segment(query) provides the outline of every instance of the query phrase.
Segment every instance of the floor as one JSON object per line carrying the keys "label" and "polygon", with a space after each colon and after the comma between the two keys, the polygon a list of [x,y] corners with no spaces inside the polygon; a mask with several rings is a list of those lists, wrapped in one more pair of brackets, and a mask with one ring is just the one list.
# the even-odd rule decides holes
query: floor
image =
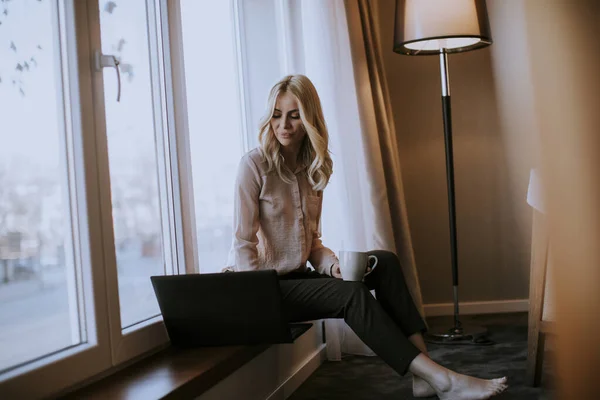
{"label": "floor", "polygon": [[[538,388],[529,387],[524,384],[527,350],[527,313],[462,316],[463,325],[469,323],[484,326],[489,329],[488,338],[496,344],[488,346],[458,345],[428,345],[431,357],[437,362],[458,372],[483,378],[507,376],[509,381],[509,389],[501,395],[494,398],[515,400],[534,399],[548,400],[552,398],[552,390],[548,387],[551,380],[551,365],[545,365],[542,387]],[[378,357],[370,357],[345,355],[341,362],[326,362],[288,399],[293,400],[315,400],[344,399],[348,400],[373,399],[383,400],[390,399],[412,399],[412,379],[409,373],[404,378],[397,374]],[[453,319],[445,317],[428,318],[430,327],[450,324]]]}

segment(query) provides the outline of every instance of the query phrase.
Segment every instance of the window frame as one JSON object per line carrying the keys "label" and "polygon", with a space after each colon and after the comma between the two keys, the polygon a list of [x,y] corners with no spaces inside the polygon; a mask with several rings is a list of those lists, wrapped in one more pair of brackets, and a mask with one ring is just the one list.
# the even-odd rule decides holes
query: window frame
{"label": "window frame", "polygon": [[[185,249],[183,222],[191,211],[183,207],[185,196],[179,195],[179,190],[187,185],[181,185],[182,180],[179,174],[182,170],[176,160],[182,159],[178,153],[178,134],[172,121],[176,120],[172,103],[174,85],[169,48],[169,28],[171,24],[170,10],[166,2],[159,0],[145,0],[147,12],[148,34],[150,59],[154,60],[150,66],[151,73],[155,127],[160,130],[160,142],[157,141],[159,172],[166,181],[166,194],[162,193],[161,205],[166,206],[167,210],[162,209],[163,227],[163,241],[171,246],[171,252],[164,254],[165,260],[172,265],[166,265],[167,273],[178,274],[186,272]],[[104,229],[103,238],[105,253],[105,267],[112,360],[113,365],[118,365],[165,345],[169,342],[161,314],[123,329],[121,323],[118,278],[113,226],[111,193],[109,184],[101,190],[100,199]],[[100,182],[110,182],[110,177],[106,128],[106,116],[104,106],[104,84],[102,71],[96,71],[94,75],[94,109],[98,116],[96,119],[97,141]],[[101,50],[101,34],[99,0],[89,1],[88,18],[90,29],[90,42],[93,49]]]}
{"label": "window frame", "polygon": [[175,156],[171,158],[173,170],[179,172],[172,175],[175,184],[179,189],[178,197],[175,202],[176,222],[176,236],[178,240],[177,253],[180,260],[185,260],[179,264],[178,274],[190,274],[199,272],[199,262],[198,258],[196,224],[190,144],[187,102],[187,94],[183,48],[183,37],[180,0],[158,0],[165,12],[161,13],[163,29],[163,48],[165,59],[171,62],[165,64],[165,75],[169,77],[172,90],[167,91],[168,124],[170,132],[175,132],[170,137],[170,148],[176,152]]}

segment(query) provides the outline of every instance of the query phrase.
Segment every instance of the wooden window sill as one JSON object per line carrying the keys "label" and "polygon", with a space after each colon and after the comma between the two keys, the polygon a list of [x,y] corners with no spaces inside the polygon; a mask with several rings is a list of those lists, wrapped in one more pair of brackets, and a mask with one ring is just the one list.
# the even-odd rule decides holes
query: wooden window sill
{"label": "wooden window sill", "polygon": [[170,347],[156,354],[131,365],[111,375],[67,395],[65,399],[178,399],[195,398],[205,392],[210,388],[267,349],[269,345],[257,346],[211,347],[192,349],[179,349]]}

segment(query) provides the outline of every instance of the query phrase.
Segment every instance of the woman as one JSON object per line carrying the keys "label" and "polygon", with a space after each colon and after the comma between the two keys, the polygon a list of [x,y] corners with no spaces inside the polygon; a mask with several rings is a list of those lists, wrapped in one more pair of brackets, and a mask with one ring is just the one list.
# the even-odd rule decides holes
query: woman
{"label": "woman", "polygon": [[[267,269],[274,269],[278,272],[285,308],[293,322],[330,318],[343,318],[359,337],[377,354],[402,376],[409,370],[413,375],[413,392],[416,397],[438,396],[442,399],[485,399],[506,390],[506,378],[484,380],[455,373],[430,360],[422,335],[425,325],[417,310],[407,289],[397,256],[391,252],[373,251],[379,260],[378,267],[361,282],[342,281],[338,259],[333,252],[322,244],[320,237],[320,222],[323,192],[332,173],[332,162],[328,150],[328,135],[318,95],[311,81],[303,75],[291,75],[284,78],[273,87],[269,95],[267,113],[261,122],[259,138],[260,147],[251,151],[242,158],[239,168],[235,194],[234,239],[227,270],[237,271]],[[308,260],[316,271],[307,269]],[[369,292],[375,289],[377,301]]]}

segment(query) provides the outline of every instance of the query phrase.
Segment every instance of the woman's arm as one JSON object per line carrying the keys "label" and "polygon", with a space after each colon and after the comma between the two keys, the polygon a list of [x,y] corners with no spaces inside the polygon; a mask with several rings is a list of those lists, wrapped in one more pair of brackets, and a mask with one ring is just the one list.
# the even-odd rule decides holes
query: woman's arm
{"label": "woman's arm", "polygon": [[311,264],[319,273],[332,276],[338,277],[336,272],[339,270],[339,262],[334,252],[328,248],[324,246],[321,240],[321,221],[322,199],[322,195],[319,206],[319,210],[316,223],[317,228],[313,233],[313,237],[311,247],[311,252],[309,257],[309,261]]}
{"label": "woman's arm", "polygon": [[258,241],[257,233],[260,225],[259,218],[259,201],[261,186],[261,178],[257,167],[247,154],[242,159],[239,165],[234,197],[233,248],[235,255],[235,271],[256,270],[259,268],[257,247]]}

